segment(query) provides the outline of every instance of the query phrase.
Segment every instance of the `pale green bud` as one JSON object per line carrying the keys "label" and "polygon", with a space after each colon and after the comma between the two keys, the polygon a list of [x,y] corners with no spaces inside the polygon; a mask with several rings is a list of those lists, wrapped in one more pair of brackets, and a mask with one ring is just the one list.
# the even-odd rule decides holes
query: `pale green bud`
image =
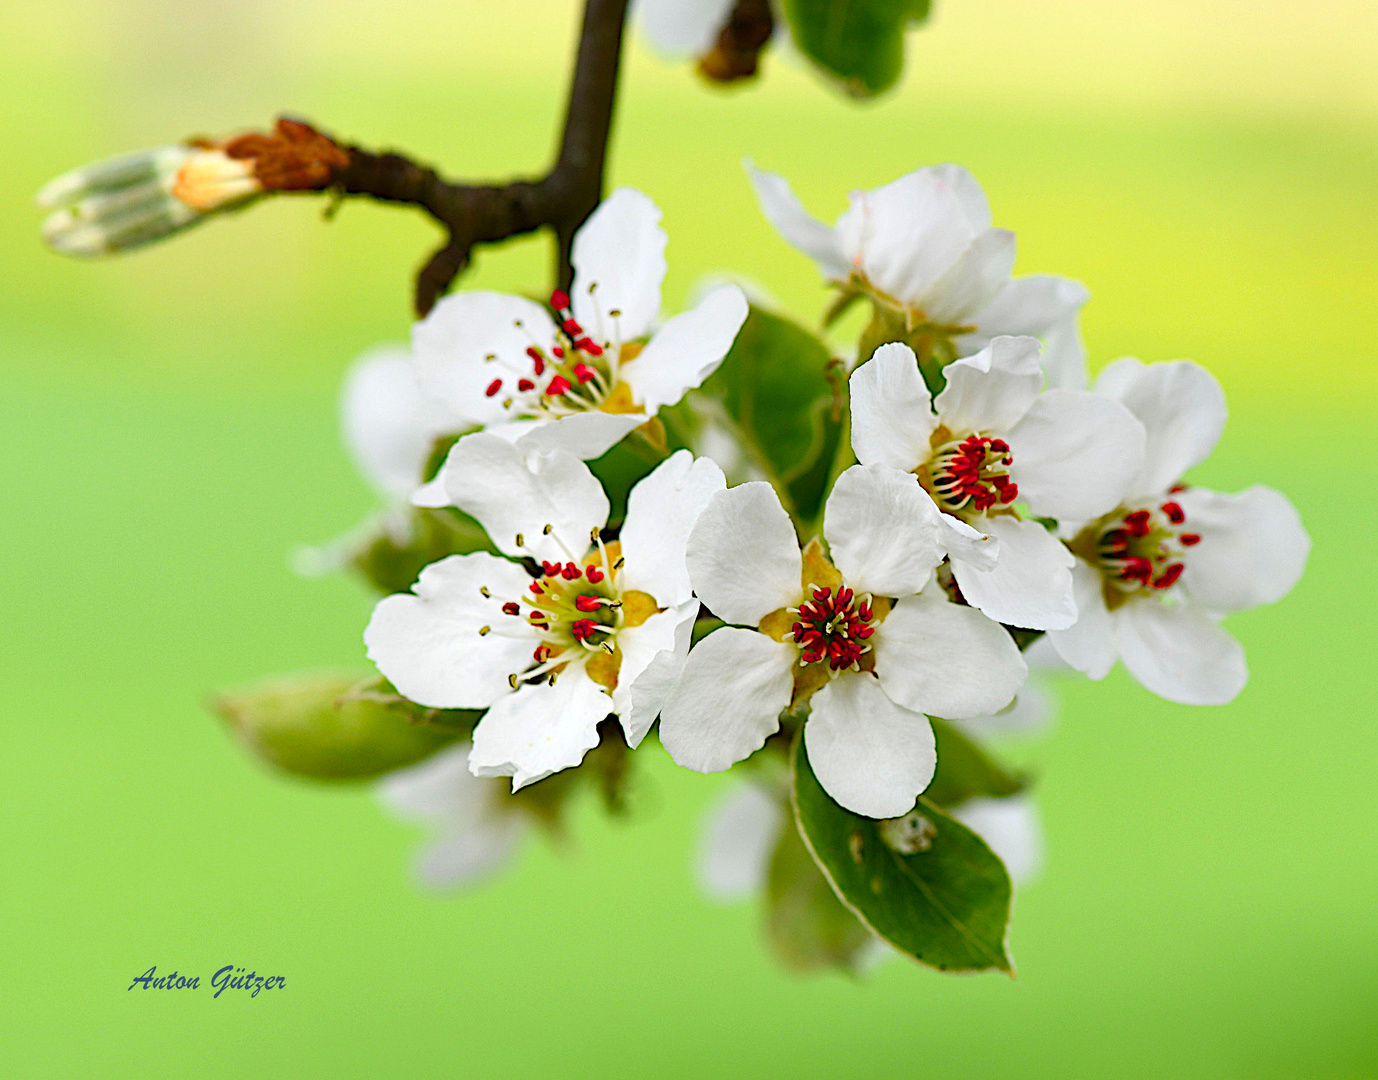
{"label": "pale green bud", "polygon": [[254,755],[285,772],[320,780],[365,780],[416,763],[458,739],[468,737],[480,713],[429,710],[400,698],[383,681],[346,673],[304,673],[277,679],[218,696],[212,706]]}

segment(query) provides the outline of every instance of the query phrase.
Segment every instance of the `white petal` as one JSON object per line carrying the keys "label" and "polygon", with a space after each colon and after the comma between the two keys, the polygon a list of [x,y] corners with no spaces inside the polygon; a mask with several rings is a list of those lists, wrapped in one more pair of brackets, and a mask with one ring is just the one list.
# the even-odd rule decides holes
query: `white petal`
{"label": "white petal", "polygon": [[993,714],[956,722],[956,726],[966,734],[981,738],[1042,734],[1049,728],[1055,709],[1055,702],[1052,694],[1043,681],[1034,679],[1033,671],[1037,667],[1026,648],[1024,657],[1031,670],[1031,675],[1011,705]]}
{"label": "white petal", "polygon": [[850,378],[853,449],[862,465],[880,464],[910,471],[928,459],[930,448],[930,437],[937,424],[928,390],[921,377],[913,350],[903,343],[888,343],[877,349],[870,360],[856,369]]}
{"label": "white petal", "polygon": [[454,829],[462,829],[477,824],[483,817],[491,802],[493,782],[474,777],[469,771],[468,762],[471,743],[466,740],[454,744],[415,765],[388,773],[378,782],[377,793],[380,802],[398,817],[418,821],[443,823]]}
{"label": "white petal", "polygon": [[811,698],[811,712],[803,731],[809,763],[821,786],[841,805],[852,812],[875,818],[895,817],[907,813],[932,779],[936,763],[934,735],[927,717],[894,703],[871,674],[846,671],[819,691]]}
{"label": "white petal", "polygon": [[555,339],[555,326],[544,307],[523,297],[490,292],[457,292],[441,298],[429,314],[412,327],[412,345],[418,380],[423,392],[444,402],[454,415],[470,424],[498,424],[506,419],[501,391],[490,397],[486,392],[494,380],[501,379],[506,387],[532,366],[524,351],[534,343],[548,351]]}
{"label": "white petal", "polygon": [[914,711],[951,719],[960,719],[993,713],[1009,704],[1024,682],[1028,668],[1008,632],[975,609],[949,602],[939,589],[931,589],[926,593],[900,600],[871,639],[875,647],[876,671],[885,692],[896,702]]}
{"label": "white petal", "polygon": [[[518,564],[481,552],[445,558],[423,569],[412,593],[393,594],[378,602],[364,635],[368,656],[405,698],[434,708],[483,708],[510,692],[506,676],[527,666],[533,639],[520,631],[525,624],[501,613],[501,597],[518,597],[532,580]],[[494,596],[486,600],[479,591],[486,586]],[[491,626],[494,632],[479,634],[482,626]]]}
{"label": "white petal", "polygon": [[795,604],[802,595],[802,558],[794,528],[769,482],[756,481],[720,492],[711,498],[691,532],[686,550],[686,561],[695,592],[713,614],[727,622],[753,626],[772,611]]}
{"label": "white petal", "polygon": [[950,814],[980,836],[1003,863],[1014,885],[1024,883],[1037,874],[1043,862],[1043,840],[1038,815],[1032,799],[1024,794],[1005,798],[974,798],[950,809]]}
{"label": "white petal", "polygon": [[688,450],[681,450],[672,455],[631,490],[625,523],[620,534],[625,567],[622,573],[622,587],[643,591],[654,597],[661,606],[675,606],[688,600],[693,592],[684,555],[690,533],[711,498],[727,486],[721,469],[709,458],[694,458]]}
{"label": "white petal", "polygon": [[617,688],[613,694],[614,709],[618,715],[628,743],[633,748],[639,745],[653,724],[681,671],[688,653],[693,625],[700,607],[698,600],[691,601],[655,614],[640,626],[621,630],[616,638],[622,657]]}
{"label": "white petal", "polygon": [[1003,433],[1013,428],[1032,406],[1039,393],[1043,378],[1038,359],[1040,345],[1033,337],[998,337],[976,355],[955,361],[945,368],[947,384],[934,403],[940,421],[956,436],[977,432]]}
{"label": "white petal", "polygon": [[1072,569],[1077,621],[1068,629],[1048,631],[1047,639],[1066,663],[1095,681],[1105,678],[1113,667],[1117,657],[1114,623],[1105,603],[1103,589],[1104,585],[1101,573],[1081,559],[1077,559]]}
{"label": "white petal", "polygon": [[882,465],[869,466],[857,465],[845,470],[836,481],[825,508],[824,531],[833,562],[849,587],[858,592],[897,597],[918,593],[931,578],[933,568],[942,560],[940,512],[912,474]]}
{"label": "white petal", "polygon": [[702,773],[722,771],[756,751],[778,727],[778,716],[789,704],[793,690],[792,667],[798,654],[797,649],[754,631],[728,627],[715,630],[691,650],[681,675],[662,711],[659,731],[661,743],[679,765]]}
{"label": "white petal", "polygon": [[[531,556],[542,561],[564,561],[582,556],[589,548],[591,530],[605,525],[610,506],[599,482],[577,457],[561,450],[524,458],[520,448],[491,433],[479,433],[462,438],[451,450],[440,472],[451,504],[471,515],[483,526],[499,550],[514,556]],[[551,535],[544,534],[545,525],[553,526]],[[515,541],[520,534],[522,546]]]}
{"label": "white petal", "polygon": [[344,441],[361,473],[379,493],[393,499],[405,499],[418,487],[438,436],[459,432],[465,425],[435,400],[422,395],[408,350],[385,347],[367,352],[353,364],[345,379],[341,402],[341,418]]}
{"label": "white petal", "polygon": [[1045,373],[1045,389],[1060,388],[1079,390],[1088,389],[1089,375],[1086,351],[1080,328],[1080,312],[1075,312],[1055,323],[1040,336],[1044,345],[1041,360]]}
{"label": "white petal", "polygon": [[815,260],[824,276],[832,281],[845,281],[850,275],[852,267],[848,254],[842,250],[836,231],[809,215],[782,176],[756,169],[750,162],[745,162],[746,168],[765,216],[786,241]]}
{"label": "white petal", "polygon": [[735,0],[640,0],[638,6],[641,28],[656,50],[672,58],[689,59],[701,57],[712,49],[731,12]]}
{"label": "white petal", "polygon": [[967,564],[957,556],[952,559],[953,572],[965,600],[997,622],[1028,629],[1064,629],[1076,622],[1076,606],[1073,596],[1072,567],[1076,559],[1063,543],[1038,522],[1002,515],[982,520],[982,527],[999,542],[999,557],[993,569],[985,570]]}
{"label": "white petal", "polygon": [[724,285],[713,289],[691,310],[671,318],[654,335],[641,353],[621,369],[621,377],[631,389],[635,400],[647,414],[653,414],[662,406],[677,403],[687,390],[697,388],[720,364],[730,348],[748,313],[748,303],[740,288],[734,285]]}
{"label": "white petal", "polygon": [[1181,586],[1194,601],[1212,612],[1227,613],[1278,601],[1290,591],[1303,573],[1310,550],[1310,539],[1293,504],[1280,492],[1264,486],[1255,486],[1237,494],[1225,494],[1193,487],[1175,496],[1186,515],[1185,529],[1201,536],[1201,542],[1187,551]]}
{"label": "white petal", "polygon": [[469,769],[477,776],[512,776],[513,791],[563,769],[578,765],[588,750],[598,744],[597,725],[612,711],[612,698],[579,667],[572,667],[563,672],[553,687],[549,683],[525,684],[494,703],[475,729]]}
{"label": "white petal", "polygon": [[1007,229],[989,229],[977,236],[968,249],[928,291],[922,302],[922,310],[930,321],[950,325],[963,323],[991,302],[1008,280],[1015,261],[1016,246],[1015,235]]}
{"label": "white petal", "polygon": [[1249,678],[1241,644],[1203,612],[1187,605],[1172,605],[1150,598],[1131,600],[1115,613],[1119,653],[1130,673],[1150,691],[1171,701],[1189,705],[1224,705],[1235,699]]}
{"label": "white petal", "polygon": [[757,783],[741,782],[727,789],[710,808],[704,820],[699,845],[699,881],[704,892],[720,902],[751,897],[764,887],[770,859],[787,819],[781,803]]}
{"label": "white petal", "polygon": [[469,829],[439,837],[424,847],[416,865],[416,874],[421,883],[429,888],[444,889],[472,885],[495,872],[510,860],[519,841],[525,832],[525,823],[513,813],[481,822]]}
{"label": "white petal", "polygon": [[[1035,275],[1016,278],[1007,281],[990,302],[971,318],[978,328],[970,338],[987,342],[993,337],[1003,335],[1030,335],[1042,338],[1069,319],[1073,320],[1089,298],[1089,293],[1081,283],[1068,279],[1047,275]],[[1084,390],[1084,384],[1073,388]]]}
{"label": "white petal", "polygon": [[[612,414],[599,411],[590,411],[571,415],[549,422],[532,424],[515,441],[524,456],[559,450],[563,450],[583,460],[591,460],[600,457],[650,417],[643,414]],[[505,432],[500,428],[489,432],[505,436]],[[513,424],[505,427],[514,428],[518,426]]]}
{"label": "white petal", "polygon": [[990,226],[979,223],[984,199],[970,174],[954,165],[919,170],[872,191],[853,194],[851,207],[837,223],[843,251],[860,254],[862,272],[875,286],[902,303],[920,305],[931,287],[959,260],[979,234]]}
{"label": "white petal", "polygon": [[1000,541],[993,536],[980,531],[952,515],[942,514],[940,520],[942,527],[939,539],[944,550],[955,565],[960,561],[973,570],[992,570],[997,564],[1000,552]]}
{"label": "white petal", "polygon": [[646,194],[631,188],[617,188],[600,205],[574,236],[571,259],[575,274],[570,293],[574,317],[594,341],[622,343],[645,335],[660,310],[661,287],[667,268],[664,251],[668,237],[660,226],[661,211]]}
{"label": "white petal", "polygon": [[1140,420],[1146,429],[1147,441],[1142,470],[1130,486],[1130,496],[1152,496],[1179,482],[1186,471],[1209,456],[1222,434],[1228,413],[1223,392],[1215,378],[1205,369],[1186,360],[1145,366],[1133,360],[1122,360],[1108,366],[1097,382],[1097,392],[1116,397]]}
{"label": "white petal", "polygon": [[1014,457],[1009,476],[1019,487],[1018,501],[1026,503],[1036,515],[1076,521],[1098,516],[1119,505],[1144,459],[1144,428],[1127,409],[1112,400],[1090,392],[1059,389],[1044,392],[1006,437]]}

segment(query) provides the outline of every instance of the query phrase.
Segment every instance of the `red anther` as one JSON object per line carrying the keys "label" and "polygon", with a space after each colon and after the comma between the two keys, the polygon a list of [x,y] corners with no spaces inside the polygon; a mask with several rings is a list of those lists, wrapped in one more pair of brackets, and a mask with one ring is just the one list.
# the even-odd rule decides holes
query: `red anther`
{"label": "red anther", "polygon": [[1192,533],[1184,533],[1179,536],[1179,542],[1184,546],[1189,547],[1198,544],[1201,540],[1201,535]]}
{"label": "red anther", "polygon": [[1116,529],[1105,534],[1103,541],[1113,553],[1123,553],[1128,549],[1130,541],[1128,534],[1123,529]]}
{"label": "red anther", "polygon": [[600,356],[604,352],[603,348],[585,336],[574,343],[576,348],[592,357]]}
{"label": "red anther", "polygon": [[596,377],[596,373],[584,363],[581,362],[574,365],[573,370],[580,383],[586,383],[592,380]]}
{"label": "red anther", "polygon": [[1184,570],[1184,565],[1180,563],[1169,564],[1160,576],[1152,581],[1153,588],[1161,590],[1171,587],[1180,577]]}
{"label": "red anther", "polygon": [[1186,490],[1186,485],[1178,484],[1169,488],[1169,494],[1174,494],[1174,495]]}
{"label": "red anther", "polygon": [[502,386],[502,378],[497,378],[490,383],[485,392],[486,396],[491,398],[499,392]]}
{"label": "red anther", "polygon": [[828,600],[831,594],[831,587],[825,587],[814,590],[813,595],[814,600],[821,602]]}
{"label": "red anther", "polygon": [[540,584],[536,582],[532,582],[528,587],[530,592],[536,595],[544,595],[544,590]]}
{"label": "red anther", "polygon": [[542,566],[543,573],[548,577],[558,576],[563,568],[563,563],[543,561]]}
{"label": "red anther", "polygon": [[558,358],[562,358],[565,356],[565,352],[563,348],[559,346],[554,346],[552,349],[553,354]]}
{"label": "red anther", "polygon": [[873,618],[873,609],[869,600],[863,602],[858,609],[858,613],[862,621],[868,622]]}
{"label": "red anther", "polygon": [[601,598],[595,596],[585,595],[581,595],[575,598],[575,606],[579,611],[589,613],[597,611],[602,605]]}
{"label": "red anther", "polygon": [[606,575],[594,565],[590,564],[585,567],[585,573],[590,583],[596,584],[602,581]]}
{"label": "red anther", "polygon": [[581,568],[573,562],[565,563],[565,565],[560,573],[563,578],[570,581],[580,579],[583,575]]}
{"label": "red anther", "polygon": [[535,363],[541,363],[543,360],[542,354],[538,348],[534,346],[528,346],[525,351],[526,355]]}
{"label": "red anther", "polygon": [[1186,516],[1183,510],[1177,502],[1170,501],[1163,504],[1160,508],[1172,524],[1177,525],[1181,524],[1186,520]]}
{"label": "red anther", "polygon": [[561,375],[556,375],[549,383],[546,388],[545,393],[550,396],[561,396],[567,393],[571,389],[571,385],[567,379]]}
{"label": "red anther", "polygon": [[1126,559],[1120,575],[1123,579],[1138,581],[1145,585],[1149,584],[1152,574],[1152,564],[1149,559],[1137,556],[1132,556]]}
{"label": "red anther", "polygon": [[875,627],[871,626],[863,626],[853,630],[853,636],[863,640],[867,639],[873,635],[875,631]]}
{"label": "red anther", "polygon": [[547,646],[539,644],[533,652],[533,659],[539,663],[544,661],[549,654],[549,650]]}
{"label": "red anther", "polygon": [[574,621],[571,627],[571,632],[574,638],[579,641],[585,641],[601,628],[592,619],[581,619]]}
{"label": "red anther", "polygon": [[571,318],[563,320],[561,325],[563,330],[572,337],[578,337],[583,335],[583,329],[578,322]]}
{"label": "red anther", "polygon": [[551,306],[555,311],[560,312],[567,310],[570,306],[570,296],[563,290],[557,289],[552,292],[550,299]]}
{"label": "red anther", "polygon": [[1132,536],[1145,536],[1151,531],[1150,518],[1150,512],[1146,510],[1139,510],[1127,515],[1124,519],[1126,531]]}
{"label": "red anther", "polygon": [[503,603],[502,610],[505,614],[512,616],[516,616],[520,614],[520,606],[514,602]]}
{"label": "red anther", "polygon": [[542,375],[545,369],[545,363],[543,359],[537,358],[534,362],[534,374],[538,377]]}
{"label": "red anther", "polygon": [[1009,453],[1010,447],[1005,441],[998,439],[991,439],[989,442],[990,449],[998,453],[1003,454]]}
{"label": "red anther", "polygon": [[529,379],[524,378],[519,380],[517,385],[519,391],[525,392],[533,390],[535,387],[535,383]]}
{"label": "red anther", "polygon": [[854,594],[853,590],[849,589],[844,586],[840,586],[838,591],[835,606],[839,609],[847,607],[850,604]]}

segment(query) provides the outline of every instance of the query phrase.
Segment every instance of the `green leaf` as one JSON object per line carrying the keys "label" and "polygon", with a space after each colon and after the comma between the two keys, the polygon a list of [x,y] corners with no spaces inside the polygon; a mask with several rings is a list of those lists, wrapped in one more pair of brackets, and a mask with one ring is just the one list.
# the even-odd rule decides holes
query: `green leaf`
{"label": "green leaf", "polygon": [[383,681],[347,673],[307,673],[284,677],[220,695],[212,706],[253,754],[280,770],[316,780],[353,781],[368,779],[420,761],[471,732],[481,713],[455,710],[427,710],[401,698]]}
{"label": "green leaf", "polygon": [[930,0],[783,0],[783,6],[794,40],[801,50],[840,82],[845,91],[856,96],[869,97],[888,89],[898,80],[904,61],[904,33],[909,24],[924,21],[929,14]]}
{"label": "green leaf", "polygon": [[873,935],[839,899],[805,846],[797,829],[788,827],[783,830],[769,864],[766,887],[766,936],[774,955],[787,969],[803,972],[833,967],[855,972],[862,958],[862,951],[873,939]]}
{"label": "green leaf", "polygon": [[815,518],[822,501],[833,454],[842,430],[841,417],[836,415],[833,384],[829,381],[831,354],[821,339],[787,318],[754,306],[722,364],[703,385],[700,392],[721,402],[742,443],[803,522]]}
{"label": "green leaf", "polygon": [[935,719],[931,721],[935,735],[937,756],[937,770],[923,797],[941,807],[951,807],[976,797],[1004,798],[1019,793],[1026,785],[1024,778],[1005,769],[995,761],[975,742],[951,724]]}
{"label": "green leaf", "polygon": [[809,765],[803,738],[799,738],[794,750],[794,808],[798,826],[810,851],[843,902],[878,935],[923,964],[945,971],[1013,970],[1005,945],[1011,898],[1011,883],[1003,865],[977,835],[950,817],[930,800],[920,796],[914,811],[902,818],[879,822],[844,810],[824,791]]}

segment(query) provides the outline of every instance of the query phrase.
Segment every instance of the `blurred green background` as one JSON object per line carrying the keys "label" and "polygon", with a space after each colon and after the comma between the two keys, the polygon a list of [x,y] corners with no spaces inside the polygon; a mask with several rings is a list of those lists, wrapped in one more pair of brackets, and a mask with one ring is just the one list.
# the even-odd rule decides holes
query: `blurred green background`
{"label": "blurred green background", "polygon": [[[122,261],[83,265],[42,251],[31,194],[45,179],[83,161],[200,132],[231,132],[289,110],[372,146],[396,145],[468,178],[540,168],[552,144],[576,12],[570,0],[208,3],[203,0],[61,0],[1,8],[0,332],[5,720],[0,726],[0,1066],[7,1077],[470,1076],[1378,1077],[1378,794],[1372,681],[1374,506],[1367,473],[1378,388],[1378,10],[1365,0],[1344,3],[949,0],[912,43],[903,89],[870,107],[845,103],[777,52],[761,85],[724,94],[632,46],[613,156],[613,181],[641,186],[662,204],[671,241],[667,301],[676,307],[705,272],[738,269],[802,318],[816,318],[826,299],[811,265],[775,238],[756,211],[738,162],[746,156],[789,175],[808,204],[830,218],[852,187],[878,184],[921,164],[953,159],[973,168],[1021,245],[1019,271],[1070,274],[1093,290],[1085,324],[1095,366],[1119,355],[1197,358],[1218,372],[1232,400],[1226,442],[1196,478],[1225,490],[1268,481],[1297,501],[1316,540],[1309,574],[1284,603],[1231,620],[1249,650],[1253,681],[1232,707],[1198,711],[1158,701],[1118,672],[1106,684],[1069,683],[1053,735],[1016,753],[1038,769],[1049,851],[1045,874],[1019,894],[1012,940],[1020,977],[949,978],[896,961],[865,981],[782,976],[757,940],[754,907],[716,908],[696,894],[691,868],[698,814],[724,782],[677,771],[654,749],[644,808],[630,823],[608,824],[586,806],[568,852],[532,842],[506,876],[468,895],[423,896],[408,881],[415,831],[385,818],[365,790],[321,790],[266,774],[231,744],[200,704],[213,689],[296,668],[360,663],[369,599],[349,581],[294,578],[287,553],[345,530],[373,505],[338,446],[334,396],[345,363],[373,342],[406,337],[410,272],[438,237],[419,214],[350,202],[327,227],[319,199],[283,199]],[[284,991],[258,997],[125,990],[149,965],[203,976],[230,962],[287,978]],[[544,288],[549,248],[533,239],[483,253],[466,286]]]}

